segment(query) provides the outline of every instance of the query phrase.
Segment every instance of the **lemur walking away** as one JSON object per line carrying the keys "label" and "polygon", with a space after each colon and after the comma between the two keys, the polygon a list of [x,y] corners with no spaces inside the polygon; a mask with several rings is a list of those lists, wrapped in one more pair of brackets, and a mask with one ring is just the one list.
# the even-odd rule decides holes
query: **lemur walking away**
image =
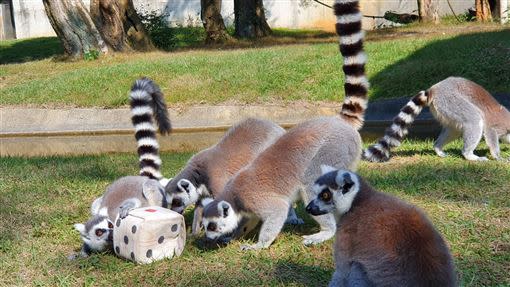
{"label": "lemur walking away", "polygon": [[[345,73],[345,83],[344,87],[346,96],[338,116],[316,118],[299,124],[291,129],[265,150],[253,161],[233,176],[222,193],[204,208],[203,224],[206,229],[206,237],[210,240],[227,241],[239,227],[239,223],[247,220],[262,221],[261,228],[257,244],[243,246],[243,249],[256,249],[269,247],[279,233],[287,217],[287,210],[299,197],[300,191],[303,202],[307,205],[314,194],[311,188],[315,179],[320,175],[320,165],[324,163],[340,168],[355,169],[361,156],[361,138],[358,131],[363,124],[369,85],[365,72],[366,55],[363,51],[364,34],[361,28],[362,17],[357,0],[335,0],[334,9],[337,19],[336,29],[340,39],[340,50],[344,58],[343,69]],[[334,236],[336,225],[332,214],[313,217],[320,224],[321,230],[315,234],[304,236],[304,244],[318,244]]]}
{"label": "lemur walking away", "polygon": [[[160,171],[161,161],[159,154],[159,147],[156,137],[156,131],[152,118],[156,119],[161,134],[168,134],[172,129],[163,95],[157,85],[149,79],[143,78],[136,81],[131,89],[130,95],[132,122],[135,128],[135,135],[138,145],[140,176],[128,176],[120,178],[107,187],[106,192],[92,203],[91,210],[91,219],[84,224],[74,224],[75,228],[80,234],[83,241],[83,246],[80,252],[80,256],[87,256],[92,252],[100,252],[112,249],[113,227],[114,221],[118,214],[122,218],[126,216],[130,210],[139,207],[156,205],[168,208],[167,198],[164,191],[164,187],[158,181],[163,179]],[[69,258],[77,257],[73,255]]]}
{"label": "lemur walking away", "polygon": [[450,77],[432,86],[427,91],[422,91],[408,102],[394,119],[392,125],[387,129],[383,138],[379,139],[378,143],[369,147],[364,153],[364,158],[373,162],[381,162],[389,160],[391,148],[400,146],[402,140],[408,134],[408,129],[424,107],[428,105],[433,115],[442,125],[442,130],[434,145],[435,152],[441,157],[445,157],[444,146],[457,138],[462,137],[464,144],[462,151],[463,156],[468,160],[477,161],[487,161],[487,157],[480,157],[473,154],[483,135],[493,158],[502,160],[500,153],[499,140],[510,144],[510,112],[493,98],[491,94],[478,84],[463,78],[455,77]]}
{"label": "lemur walking away", "polygon": [[390,195],[375,190],[355,173],[330,167],[324,167],[322,176],[315,181],[314,188],[316,195],[306,209],[311,215],[334,214],[337,222],[336,239],[334,245],[335,271],[329,286],[436,286],[457,286],[457,277],[452,257],[443,238],[421,210]]}

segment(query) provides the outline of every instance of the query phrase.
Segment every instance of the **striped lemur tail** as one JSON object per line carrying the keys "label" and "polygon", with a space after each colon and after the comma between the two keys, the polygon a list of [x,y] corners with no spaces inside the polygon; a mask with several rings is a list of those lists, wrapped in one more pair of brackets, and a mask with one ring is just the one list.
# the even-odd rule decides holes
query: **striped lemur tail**
{"label": "striped lemur tail", "polygon": [[421,91],[415,96],[401,109],[399,114],[394,118],[391,126],[387,128],[383,137],[379,139],[377,143],[371,146],[364,151],[363,156],[364,159],[372,162],[383,162],[389,160],[390,154],[390,149],[396,147],[400,146],[402,140],[408,133],[408,129],[422,110],[428,103],[428,91]]}
{"label": "striped lemur tail", "polygon": [[155,118],[161,134],[168,134],[171,130],[171,124],[168,115],[167,107],[162,93],[159,87],[151,80],[147,78],[142,78],[135,81],[131,89],[130,96],[130,101],[132,117],[132,122],[135,128],[135,135],[138,145],[138,151],[140,167],[140,175],[159,180],[162,178],[160,170],[161,164],[161,160],[159,156],[159,145],[156,138],[156,130],[151,117]]}
{"label": "striped lemur tail", "polygon": [[356,128],[359,129],[363,126],[364,120],[364,115],[367,105],[368,100],[367,95],[369,87],[369,83],[365,73],[366,55],[363,50],[364,33],[362,30],[362,16],[359,6],[359,0],[335,0],[334,7],[334,11],[337,18],[336,31],[340,38],[340,51],[344,59],[343,68],[345,75],[345,85],[344,83],[345,96],[340,113],[342,117]]}

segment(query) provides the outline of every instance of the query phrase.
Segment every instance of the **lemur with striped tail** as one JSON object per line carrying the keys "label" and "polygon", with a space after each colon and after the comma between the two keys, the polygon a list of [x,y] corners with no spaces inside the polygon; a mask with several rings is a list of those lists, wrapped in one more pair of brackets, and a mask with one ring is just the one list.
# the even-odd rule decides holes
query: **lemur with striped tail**
{"label": "lemur with striped tail", "polygon": [[474,152],[483,135],[493,158],[502,160],[500,153],[499,140],[510,143],[510,112],[493,98],[489,92],[479,85],[466,79],[458,77],[449,77],[415,96],[403,107],[398,115],[394,118],[393,123],[386,131],[384,137],[364,151],[364,158],[373,162],[381,162],[389,160],[391,148],[398,147],[403,139],[408,134],[408,129],[424,106],[430,106],[431,114],[442,124],[442,130],[434,145],[435,152],[441,157],[447,156],[442,147],[450,142],[461,136],[464,142],[462,153],[466,160],[477,161],[487,161],[487,157],[478,157]]}
{"label": "lemur with striped tail", "polygon": [[[363,50],[363,32],[361,28],[362,17],[357,0],[335,0],[334,9],[337,19],[336,29],[340,39],[340,50],[344,58],[345,83],[344,87],[346,96],[338,116],[316,118],[296,125],[265,150],[253,161],[233,176],[222,193],[204,208],[203,224],[206,229],[206,237],[210,240],[228,241],[231,234],[237,230],[240,222],[248,218],[262,222],[257,244],[241,246],[243,250],[266,248],[276,239],[286,219],[288,209],[300,196],[304,203],[308,204],[314,195],[312,189],[314,181],[320,174],[320,165],[325,164],[345,169],[356,169],[361,155],[361,138],[358,131],[363,124],[369,86],[365,71],[366,56]],[[318,233],[304,236],[303,244],[318,244],[334,236],[336,228],[335,219],[331,214],[314,217],[321,229]]]}
{"label": "lemur with striped tail", "polygon": [[[192,234],[197,235],[201,229],[203,207],[207,200],[203,202],[203,200],[217,197],[223,190],[227,182],[233,175],[250,162],[261,152],[285,133],[284,129],[271,121],[253,118],[249,118],[236,124],[228,130],[218,143],[198,153],[191,158],[181,172],[174,177],[165,188],[171,199],[171,210],[182,213],[187,206],[196,205],[192,227]],[[289,212],[288,223],[300,224],[304,222],[295,215],[295,211],[291,208]]]}
{"label": "lemur with striped tail", "polygon": [[359,176],[352,172],[324,166],[322,175],[314,183],[315,198],[305,209],[313,215],[333,214],[337,222],[336,240],[334,244],[335,271],[329,286],[333,287],[348,286],[457,286],[457,277],[452,257],[443,238],[421,210],[390,195],[375,190]]}
{"label": "lemur with striped tail", "polygon": [[167,198],[164,191],[164,186],[158,181],[163,180],[160,170],[161,162],[159,155],[159,147],[156,137],[156,131],[152,118],[156,119],[161,134],[168,134],[172,129],[163,95],[157,85],[149,79],[143,78],[136,81],[131,89],[130,98],[132,121],[135,128],[135,135],[138,145],[140,176],[127,176],[118,179],[106,188],[106,192],[92,203],[91,210],[92,218],[84,224],[74,224],[75,229],[80,233],[83,243],[80,255],[84,257],[93,252],[99,252],[108,250],[112,247],[113,225],[116,217],[124,218],[131,209],[146,206],[156,205],[168,208]]}

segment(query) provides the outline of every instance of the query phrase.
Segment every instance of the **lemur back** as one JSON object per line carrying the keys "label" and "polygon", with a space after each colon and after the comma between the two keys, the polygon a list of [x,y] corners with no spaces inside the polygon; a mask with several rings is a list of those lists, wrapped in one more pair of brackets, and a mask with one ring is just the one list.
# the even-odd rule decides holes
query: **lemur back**
{"label": "lemur back", "polygon": [[168,203],[164,188],[159,182],[163,178],[160,171],[161,161],[159,154],[159,148],[152,119],[155,116],[161,134],[170,133],[171,126],[163,96],[158,86],[146,77],[136,81],[131,90],[130,97],[132,117],[132,122],[135,128],[135,137],[137,141],[140,166],[140,176],[128,176],[120,178],[107,187],[106,192],[92,203],[91,210],[92,218],[85,224],[75,224],[75,229],[79,231],[84,242],[81,252],[81,256],[87,256],[90,252],[108,250],[111,246],[113,223],[118,214],[124,218],[131,209],[145,206],[156,205],[167,207]]}
{"label": "lemur back", "polygon": [[[361,153],[361,139],[357,130],[361,128],[367,103],[368,81],[365,75],[365,67],[366,57],[363,51],[363,41],[364,35],[361,29],[361,14],[358,1],[344,0],[335,0],[334,9],[337,19],[336,29],[340,39],[340,50],[344,58],[345,83],[344,88],[346,96],[339,116],[319,118],[299,124],[291,129],[263,152],[251,163],[237,173],[227,184],[224,192],[204,209],[204,224],[207,228],[206,234],[209,239],[217,240],[228,236],[238,228],[238,222],[246,218],[255,218],[262,221],[258,244],[244,247],[248,249],[269,247],[280,231],[286,218],[286,210],[299,196],[299,190],[305,205],[310,199],[310,189],[314,179],[320,174],[320,165],[326,163],[338,167],[356,169]],[[327,215],[313,218],[321,224],[321,232],[304,237],[304,244],[316,244],[334,236],[335,224],[333,216]]]}
{"label": "lemur back", "polygon": [[335,214],[338,226],[334,246],[334,254],[336,269],[329,286],[457,286],[457,279],[453,259],[443,238],[421,210],[390,195],[375,190],[356,174],[348,171],[330,168],[315,183],[316,198],[307,207],[307,211],[314,215],[329,213]]}
{"label": "lemur back", "polygon": [[200,229],[202,206],[201,199],[208,197],[216,198],[223,190],[225,185],[231,176],[255,158],[261,152],[278,138],[285,133],[284,129],[271,121],[253,118],[249,118],[231,127],[217,144],[200,152],[192,157],[181,172],[172,179],[166,187],[166,191],[172,198],[171,209],[181,213],[187,206],[197,203],[192,229],[194,234],[198,233]]}
{"label": "lemur back", "polygon": [[385,135],[378,143],[368,148],[364,153],[364,158],[370,161],[379,162],[388,160],[390,156],[390,149],[399,146],[402,140],[407,134],[410,126],[423,107],[429,105],[433,115],[441,124],[443,128],[434,145],[434,149],[439,156],[446,157],[442,147],[462,135],[464,143],[462,154],[467,160],[487,160],[487,157],[478,157],[473,153],[483,135],[494,159],[500,159],[499,139],[506,141],[510,136],[510,112],[496,101],[484,88],[473,82],[463,78],[450,77],[434,85],[426,91],[422,91],[417,95],[405,106],[394,120],[392,126],[386,130]]}

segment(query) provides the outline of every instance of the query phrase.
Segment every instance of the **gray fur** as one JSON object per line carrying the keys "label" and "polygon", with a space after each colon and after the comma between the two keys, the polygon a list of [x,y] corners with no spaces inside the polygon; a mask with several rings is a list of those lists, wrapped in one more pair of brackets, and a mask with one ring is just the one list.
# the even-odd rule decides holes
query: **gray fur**
{"label": "gray fur", "polygon": [[[250,118],[237,124],[230,129],[217,144],[200,152],[192,157],[181,172],[173,178],[165,188],[166,192],[172,197],[172,210],[182,212],[186,207],[195,204],[205,197],[215,198],[223,192],[225,185],[232,176],[255,158],[259,154],[285,133],[284,129],[272,122],[265,120]],[[192,231],[196,235],[200,230],[202,218],[202,207],[196,206],[197,210],[195,211]],[[299,225],[303,221],[296,217],[291,217],[288,222]],[[185,183],[184,188],[181,183]]]}
{"label": "gray fur", "polygon": [[343,170],[326,173],[316,181],[316,197],[307,207],[307,211],[313,214],[333,213],[337,219],[336,241],[334,246],[335,270],[330,286],[457,286],[457,279],[452,257],[444,240],[424,214],[417,208],[385,193],[376,191],[355,173]]}
{"label": "gray fur", "polygon": [[[323,117],[301,123],[290,130],[264,151],[251,163],[237,173],[227,184],[224,192],[204,208],[204,227],[212,221],[217,225],[227,226],[226,230],[230,231],[237,228],[237,222],[246,217],[251,218],[256,218],[262,222],[258,243],[252,246],[243,246],[243,249],[266,248],[273,242],[280,231],[288,215],[289,208],[294,201],[298,199],[300,194],[303,201],[306,205],[312,200],[314,193],[312,189],[315,180],[321,173],[321,165],[326,164],[339,168],[355,169],[359,160],[361,151],[361,139],[356,129],[340,117]],[[332,237],[336,228],[334,217],[330,214],[313,217],[321,226],[320,233],[304,236],[304,244],[316,244],[324,241]],[[226,203],[227,203],[237,219],[218,217],[219,206]],[[211,239],[219,234],[206,231],[206,235]]]}
{"label": "gray fur", "polygon": [[[475,83],[463,78],[450,77],[432,86],[425,92],[421,92],[426,96],[425,101],[422,95],[415,96],[403,109],[401,113],[396,117],[391,127],[387,130],[385,135],[377,144],[370,147],[364,152],[364,159],[376,162],[389,160],[390,148],[399,146],[402,139],[407,134],[407,130],[421,110],[422,106],[429,105],[433,115],[441,124],[443,128],[438,138],[434,144],[434,151],[441,157],[446,157],[442,147],[461,136],[464,143],[462,154],[467,160],[480,161],[487,161],[487,157],[479,157],[473,153],[483,136],[494,159],[501,160],[499,140],[506,141],[506,137],[510,134],[510,112],[496,101],[485,89]],[[413,113],[405,113],[412,110],[414,109]]]}

